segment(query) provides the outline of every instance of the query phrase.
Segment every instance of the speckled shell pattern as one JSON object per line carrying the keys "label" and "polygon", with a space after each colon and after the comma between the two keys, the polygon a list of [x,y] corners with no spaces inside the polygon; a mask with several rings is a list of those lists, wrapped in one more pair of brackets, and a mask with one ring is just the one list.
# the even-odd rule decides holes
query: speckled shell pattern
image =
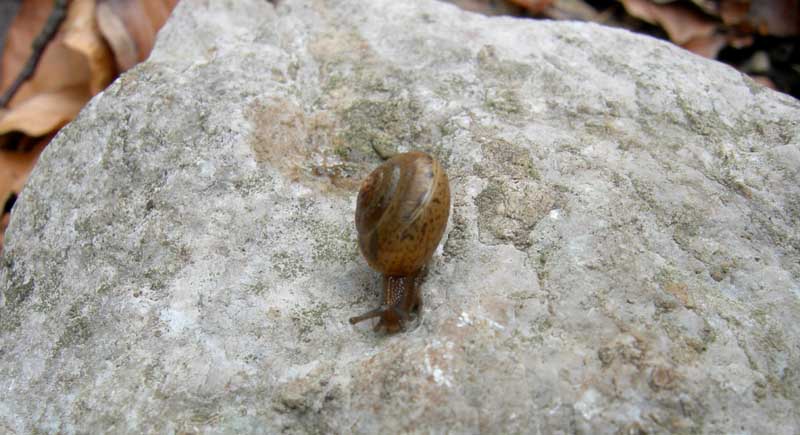
{"label": "speckled shell pattern", "polygon": [[357,198],[356,224],[361,252],[371,267],[387,276],[410,276],[418,273],[429,260],[439,243],[446,227],[450,206],[450,194],[447,176],[441,165],[428,154],[421,152],[409,152],[394,156],[373,171],[363,183]]}

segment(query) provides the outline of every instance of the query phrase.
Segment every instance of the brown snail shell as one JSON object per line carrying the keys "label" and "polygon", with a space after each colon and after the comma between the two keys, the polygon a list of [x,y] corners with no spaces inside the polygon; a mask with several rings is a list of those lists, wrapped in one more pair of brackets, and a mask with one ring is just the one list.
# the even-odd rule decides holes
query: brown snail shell
{"label": "brown snail shell", "polygon": [[415,282],[418,274],[431,258],[443,235],[449,215],[450,201],[449,183],[443,167],[431,156],[422,152],[411,152],[396,155],[375,169],[364,181],[358,195],[355,219],[360,250],[370,266],[384,275],[384,305],[363,315],[351,318],[349,322],[354,323],[374,317],[381,317],[375,330],[384,329],[389,332],[400,330],[412,311],[418,310],[421,305],[421,298]]}

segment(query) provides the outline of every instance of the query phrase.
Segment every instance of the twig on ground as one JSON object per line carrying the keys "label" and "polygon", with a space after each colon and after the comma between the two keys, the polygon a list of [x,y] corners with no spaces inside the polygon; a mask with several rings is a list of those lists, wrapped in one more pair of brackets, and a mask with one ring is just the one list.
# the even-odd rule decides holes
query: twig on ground
{"label": "twig on ground", "polygon": [[52,39],[66,16],[67,7],[69,0],[54,0],[54,6],[52,11],[41,31],[34,40],[32,44],[32,52],[26,63],[12,84],[0,98],[0,108],[5,107],[19,89],[34,73],[43,53],[45,48]]}

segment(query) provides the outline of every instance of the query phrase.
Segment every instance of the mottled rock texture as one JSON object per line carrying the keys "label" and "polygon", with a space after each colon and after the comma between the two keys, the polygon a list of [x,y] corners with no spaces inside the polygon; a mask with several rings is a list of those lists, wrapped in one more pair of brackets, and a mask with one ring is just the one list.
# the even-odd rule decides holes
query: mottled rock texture
{"label": "mottled rock texture", "polygon": [[[800,115],[799,102],[761,87],[732,69],[655,40],[594,25],[480,17],[428,0],[282,0],[277,7],[263,0],[183,0],[162,33],[151,59],[118,79],[49,145],[14,211],[0,271],[0,432],[120,433],[129,432],[280,433],[797,433],[800,422]],[[423,283],[424,313],[405,333],[384,337],[345,319],[378,305],[380,279],[358,254],[353,217],[358,182],[389,152],[422,149],[437,156],[448,169],[454,198],[449,227]]]}

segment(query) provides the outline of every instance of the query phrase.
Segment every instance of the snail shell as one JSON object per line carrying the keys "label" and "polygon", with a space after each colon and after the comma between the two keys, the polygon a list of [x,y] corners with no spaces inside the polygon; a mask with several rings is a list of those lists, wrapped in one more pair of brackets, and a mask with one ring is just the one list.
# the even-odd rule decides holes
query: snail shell
{"label": "snail shell", "polygon": [[384,306],[349,320],[354,323],[373,317],[382,317],[375,329],[385,329],[390,332],[399,330],[410,312],[419,309],[421,301],[415,280],[420,271],[430,259],[441,239],[449,216],[450,196],[448,179],[442,166],[428,154],[421,152],[411,152],[396,155],[374,170],[365,180],[358,195],[355,219],[360,250],[370,266],[384,275]]}

